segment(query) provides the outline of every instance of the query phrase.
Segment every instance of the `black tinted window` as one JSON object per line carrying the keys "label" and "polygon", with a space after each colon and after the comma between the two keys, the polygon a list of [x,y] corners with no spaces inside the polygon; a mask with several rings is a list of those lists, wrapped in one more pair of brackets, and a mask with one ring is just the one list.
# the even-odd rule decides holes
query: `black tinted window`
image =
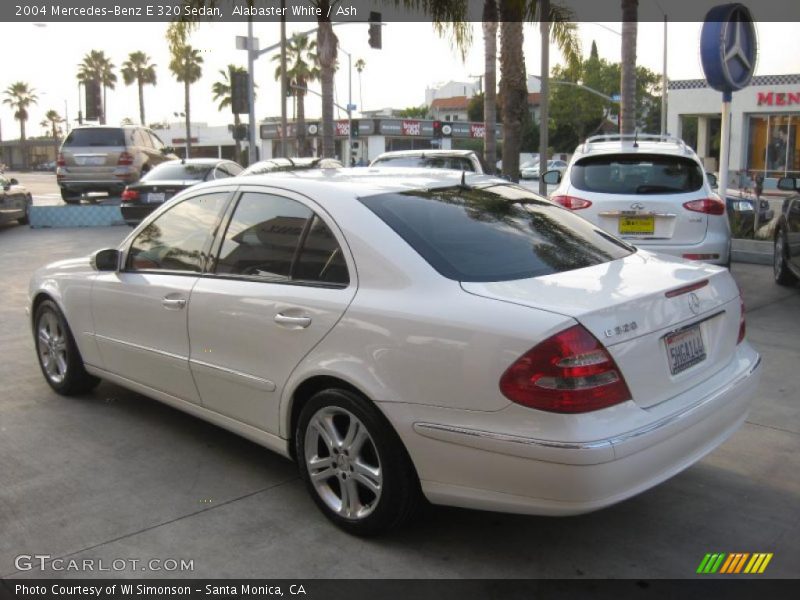
{"label": "black tinted window", "polygon": [[142,181],[166,180],[191,180],[202,181],[213,167],[213,165],[205,164],[193,164],[167,163],[156,167],[142,177]]}
{"label": "black tinted window", "polygon": [[482,188],[463,189],[456,187],[385,194],[362,198],[362,202],[404,239],[443,276],[460,281],[501,281],[540,276],[604,263],[630,254],[634,249],[570,212],[554,205],[517,186],[493,184]]}
{"label": "black tinted window", "polygon": [[676,156],[639,154],[621,155],[590,156],[579,161],[573,166],[571,173],[571,183],[578,189],[595,192],[617,194],[648,194],[677,193],[695,191],[702,187],[704,179],[703,171],[693,159]]}
{"label": "black tinted window", "polygon": [[226,232],[215,272],[222,274],[231,274],[266,277],[279,280],[288,279],[302,233],[313,212],[300,203],[282,197],[265,194],[248,192],[243,194],[236,208]]}
{"label": "black tinted window", "polygon": [[372,166],[404,167],[427,168],[450,169],[474,172],[474,167],[471,161],[465,157],[419,156],[401,156],[397,157],[388,157],[375,161]]}
{"label": "black tinted window", "polygon": [[64,147],[75,146],[126,146],[124,129],[118,128],[114,128],[96,127],[98,128],[75,129],[69,134],[64,143]]}
{"label": "black tinted window", "polygon": [[134,240],[131,246],[128,259],[128,270],[171,270],[201,272],[212,233],[217,221],[218,215],[227,198],[227,192],[193,197],[175,205],[142,230]]}
{"label": "black tinted window", "polygon": [[302,245],[298,259],[291,274],[292,279],[346,285],[350,282],[345,260],[341,249],[335,237],[329,228],[319,217],[315,216]]}

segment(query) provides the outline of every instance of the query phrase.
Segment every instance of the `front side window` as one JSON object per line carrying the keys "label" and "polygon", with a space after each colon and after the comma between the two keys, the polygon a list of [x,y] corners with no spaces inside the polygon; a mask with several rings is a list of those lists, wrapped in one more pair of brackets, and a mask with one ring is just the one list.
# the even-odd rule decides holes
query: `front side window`
{"label": "front side window", "polygon": [[280,282],[295,281],[343,285],[349,283],[347,268],[341,249],[333,234],[325,223],[306,206],[293,200],[271,194],[244,192],[236,207],[226,231],[217,262],[216,273],[221,275],[257,277]]}
{"label": "front side window", "polygon": [[571,169],[571,184],[578,189],[598,193],[638,195],[683,193],[697,191],[704,185],[704,171],[694,159],[679,156],[652,154],[615,154],[589,157],[579,160]]}
{"label": "front side window", "polygon": [[228,192],[221,192],[192,197],[175,205],[162,214],[142,230],[132,242],[127,261],[127,269],[133,271],[149,271],[156,270],[201,272],[205,261],[213,232],[220,212],[228,197]]}
{"label": "front side window", "polygon": [[401,237],[443,276],[453,280],[474,282],[503,281],[541,276],[604,263],[632,254],[634,249],[576,215],[549,202],[520,187],[509,184],[491,184],[473,188],[452,187],[381,194],[359,199]]}

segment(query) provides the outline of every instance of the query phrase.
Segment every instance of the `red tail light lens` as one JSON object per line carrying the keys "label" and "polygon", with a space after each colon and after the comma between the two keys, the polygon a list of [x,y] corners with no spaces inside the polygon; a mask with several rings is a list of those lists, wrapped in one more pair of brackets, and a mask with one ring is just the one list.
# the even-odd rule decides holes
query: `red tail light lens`
{"label": "red tail light lens", "polygon": [[500,389],[505,396],[516,403],[544,411],[562,413],[582,413],[602,409],[631,399],[631,394],[623,377],[613,358],[597,339],[581,325],[576,325],[549,338],[526,353],[507,369],[500,381]]}
{"label": "red tail light lens", "polygon": [[567,195],[558,195],[551,197],[551,200],[571,210],[578,210],[587,208],[592,205],[591,201],[576,197]]}
{"label": "red tail light lens", "polygon": [[126,188],[123,192],[120,199],[124,202],[129,202],[139,200],[140,196],[139,192],[135,190],[131,190]]}
{"label": "red tail light lens", "polygon": [[132,165],[134,161],[134,156],[127,152],[123,152],[119,155],[118,162],[118,166],[127,166]]}
{"label": "red tail light lens", "polygon": [[719,200],[712,198],[706,198],[687,202],[683,204],[684,208],[691,211],[696,212],[713,215],[723,215],[725,211],[725,204]]}
{"label": "red tail light lens", "polygon": [[56,164],[57,167],[64,167],[66,163],[62,153],[59,153],[57,157]]}

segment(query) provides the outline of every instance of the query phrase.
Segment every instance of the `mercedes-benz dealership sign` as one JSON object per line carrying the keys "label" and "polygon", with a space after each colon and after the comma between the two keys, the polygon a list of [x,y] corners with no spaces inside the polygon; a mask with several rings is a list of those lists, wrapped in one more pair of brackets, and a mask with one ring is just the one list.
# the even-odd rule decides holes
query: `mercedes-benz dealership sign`
{"label": "mercedes-benz dealership sign", "polygon": [[757,41],[755,24],[748,8],[741,4],[727,4],[714,7],[707,13],[701,36],[701,61],[706,78],[710,87],[724,93],[730,93],[746,87],[750,82],[755,69],[757,56]]}

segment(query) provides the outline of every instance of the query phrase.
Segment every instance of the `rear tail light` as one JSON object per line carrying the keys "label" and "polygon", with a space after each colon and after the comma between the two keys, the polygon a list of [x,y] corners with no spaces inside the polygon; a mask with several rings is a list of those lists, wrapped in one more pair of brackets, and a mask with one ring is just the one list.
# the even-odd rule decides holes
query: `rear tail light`
{"label": "rear tail light", "polygon": [[684,259],[699,261],[716,260],[720,259],[720,255],[716,253],[708,253],[704,254],[690,253],[681,254]]}
{"label": "rear tail light", "polygon": [[56,164],[57,167],[64,167],[66,164],[65,160],[62,153],[59,153],[57,157]]}
{"label": "rear tail light", "polygon": [[131,190],[126,188],[123,192],[120,199],[124,202],[130,202],[138,200],[140,196],[139,192],[135,190]]}
{"label": "rear tail light", "polygon": [[745,305],[742,292],[740,287],[739,291],[740,303],[740,314],[739,331],[737,341],[737,345],[741,343],[745,338],[746,334],[745,311]]}
{"label": "rear tail light", "polygon": [[725,204],[719,200],[714,198],[705,198],[687,202],[683,204],[684,208],[691,211],[696,212],[713,215],[723,215],[725,211]]}
{"label": "rear tail light", "polygon": [[515,403],[541,410],[560,413],[582,413],[602,409],[631,399],[631,394],[623,377],[613,358],[597,339],[581,325],[576,325],[549,338],[526,353],[507,369],[500,381],[500,388],[503,394]]}
{"label": "rear tail light", "polygon": [[576,197],[567,195],[556,195],[551,198],[551,200],[571,210],[578,210],[587,208],[593,205],[591,201]]}
{"label": "rear tail light", "polygon": [[119,155],[118,162],[118,166],[128,166],[132,165],[134,161],[134,156],[127,152],[123,152]]}

